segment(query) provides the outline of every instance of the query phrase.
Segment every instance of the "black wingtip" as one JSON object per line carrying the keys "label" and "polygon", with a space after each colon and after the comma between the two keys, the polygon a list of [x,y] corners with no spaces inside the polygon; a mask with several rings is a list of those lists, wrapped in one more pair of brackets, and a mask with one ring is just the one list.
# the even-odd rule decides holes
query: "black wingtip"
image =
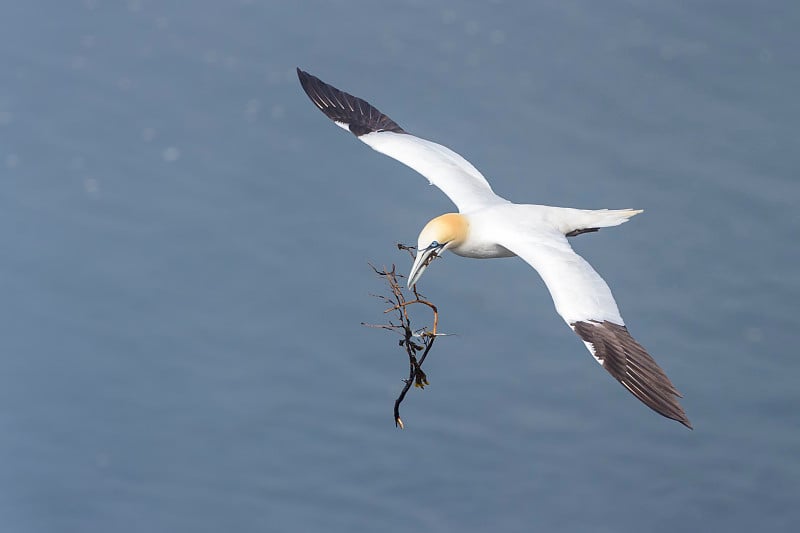
{"label": "black wingtip", "polygon": [[328,84],[297,67],[297,73],[301,86],[314,104],[329,118],[335,122],[346,125],[354,135],[359,136],[374,132],[383,132],[406,133],[397,123],[364,100],[351,95]]}
{"label": "black wingtip", "polygon": [[296,67],[296,71],[299,79],[302,85],[304,83],[304,79],[306,79],[310,76],[307,72],[303,71],[300,67]]}
{"label": "black wingtip", "polygon": [[575,332],[586,342],[592,345],[595,357],[610,374],[630,392],[646,405],[663,416],[675,420],[690,429],[694,429],[677,399],[682,397],[664,372],[647,352],[630,334],[625,326],[606,321],[589,321],[576,322],[571,324]]}

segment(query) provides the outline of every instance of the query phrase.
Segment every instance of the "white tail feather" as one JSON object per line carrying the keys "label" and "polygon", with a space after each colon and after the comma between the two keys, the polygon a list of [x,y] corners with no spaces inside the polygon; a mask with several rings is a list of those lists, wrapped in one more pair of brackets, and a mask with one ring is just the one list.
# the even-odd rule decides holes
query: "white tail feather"
{"label": "white tail feather", "polygon": [[586,211],[589,221],[587,227],[607,227],[616,226],[626,222],[632,217],[644,211],[642,210],[629,209],[615,210],[602,209],[604,210],[596,210]]}
{"label": "white tail feather", "polygon": [[585,210],[562,208],[558,208],[557,222],[560,230],[565,234],[578,231],[597,228],[617,226],[628,221],[632,217],[642,212],[643,210],[630,209],[614,210],[605,209],[599,210]]}

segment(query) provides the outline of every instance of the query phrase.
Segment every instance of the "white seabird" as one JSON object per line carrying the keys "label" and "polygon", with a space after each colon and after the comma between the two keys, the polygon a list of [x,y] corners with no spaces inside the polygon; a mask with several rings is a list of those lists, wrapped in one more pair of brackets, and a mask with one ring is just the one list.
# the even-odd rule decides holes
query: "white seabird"
{"label": "white seabird", "polygon": [[681,396],[664,372],[642,346],[628,332],[608,285],[592,267],[570,247],[567,237],[622,224],[642,210],[585,210],[513,203],[495,194],[484,176],[471,164],[458,154],[443,146],[407,133],[395,122],[367,102],[336,88],[297,68],[301,85],[314,104],[329,118],[368,145],[416,170],[445,193],[458,206],[459,212],[441,215],[428,222],[419,235],[417,255],[408,277],[408,287],[414,286],[432,259],[447,250],[464,257],[478,258],[521,257],[540,274],[552,296],[557,312],[583,341],[595,360],[629,391],[651,409],[690,428],[690,423],[678,401]]}

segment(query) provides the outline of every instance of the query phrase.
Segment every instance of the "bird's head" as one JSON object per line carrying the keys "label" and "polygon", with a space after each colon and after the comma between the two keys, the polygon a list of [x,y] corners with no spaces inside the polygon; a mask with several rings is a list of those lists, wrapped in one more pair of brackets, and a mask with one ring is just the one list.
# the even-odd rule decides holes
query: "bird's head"
{"label": "bird's head", "polygon": [[466,240],[468,228],[468,221],[464,215],[453,213],[448,213],[435,218],[427,223],[420,233],[418,240],[416,257],[408,277],[408,288],[413,287],[432,260],[439,256],[446,250],[458,246]]}

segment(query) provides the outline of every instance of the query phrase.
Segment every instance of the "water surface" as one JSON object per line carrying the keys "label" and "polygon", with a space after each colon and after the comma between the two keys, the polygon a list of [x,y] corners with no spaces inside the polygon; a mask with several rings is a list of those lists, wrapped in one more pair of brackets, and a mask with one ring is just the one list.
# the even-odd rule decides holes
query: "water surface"
{"label": "water surface", "polygon": [[[790,531],[800,518],[795,500],[800,488],[798,389],[799,212],[798,9],[793,2],[751,3],[574,2],[516,4],[508,2],[172,2],[89,0],[6,4],[0,12],[0,280],[3,363],[0,382],[0,522],[4,531],[531,531]],[[294,77],[296,65],[371,101],[408,130],[457,149],[485,173],[498,193],[514,200],[586,208],[645,208],[645,213],[624,226],[579,237],[572,242],[610,283],[631,331],[655,356],[682,392],[695,432],[649,412],[604,373],[560,320],[539,277],[520,260],[470,261],[451,256],[429,269],[420,287],[442,309],[442,329],[458,335],[440,341],[426,366],[432,386],[412,393],[404,405],[405,432],[392,425],[391,406],[407,367],[393,337],[359,325],[381,320],[382,305],[368,295],[383,289],[366,263],[410,265],[392,244],[413,241],[427,219],[453,209],[447,198],[409,169],[372,151],[327,121],[306,98]]]}

